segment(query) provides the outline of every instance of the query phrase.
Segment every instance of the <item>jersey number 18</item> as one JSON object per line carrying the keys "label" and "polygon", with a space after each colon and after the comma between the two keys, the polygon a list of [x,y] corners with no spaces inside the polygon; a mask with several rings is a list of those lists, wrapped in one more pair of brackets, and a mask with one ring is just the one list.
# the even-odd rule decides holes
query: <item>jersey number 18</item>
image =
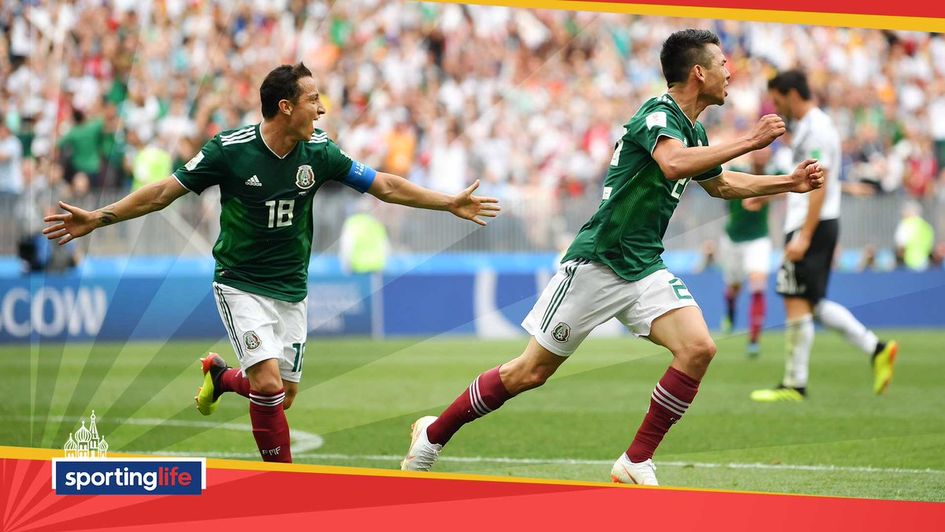
{"label": "jersey number 18", "polygon": [[288,200],[271,200],[264,203],[268,208],[268,228],[283,227],[291,226],[293,217],[294,205],[295,199]]}

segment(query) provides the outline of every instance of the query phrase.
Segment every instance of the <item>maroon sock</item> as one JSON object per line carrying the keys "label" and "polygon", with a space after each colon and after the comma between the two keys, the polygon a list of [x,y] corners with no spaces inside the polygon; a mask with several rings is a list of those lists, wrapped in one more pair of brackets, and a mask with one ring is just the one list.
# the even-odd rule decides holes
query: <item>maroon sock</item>
{"label": "maroon sock", "polygon": [[284,388],[273,394],[267,394],[251,390],[249,394],[250,404],[250,415],[253,434],[264,462],[291,462],[290,437],[289,429],[283,407],[283,402],[285,397]]}
{"label": "maroon sock", "polygon": [[250,391],[250,385],[249,381],[239,368],[231,368],[224,371],[219,380],[222,392],[234,392],[244,397],[249,397]]}
{"label": "maroon sock", "polygon": [[736,305],[734,290],[730,287],[726,287],[724,296],[726,305],[726,314],[729,320],[731,328],[735,328],[735,303]]}
{"label": "maroon sock", "polygon": [[758,340],[764,323],[766,309],[765,306],[765,299],[763,290],[751,294],[750,313],[750,342],[755,344]]}
{"label": "maroon sock", "polygon": [[632,462],[638,463],[650,459],[663,438],[672,425],[680,419],[687,409],[698,391],[699,381],[675,369],[670,367],[661,379],[651,395],[650,407],[634,439],[626,453]]}
{"label": "maroon sock", "polygon": [[499,374],[499,366],[479,375],[467,389],[448,407],[440,414],[436,421],[427,427],[427,435],[429,442],[444,445],[462,426],[499,408],[511,396],[501,381]]}

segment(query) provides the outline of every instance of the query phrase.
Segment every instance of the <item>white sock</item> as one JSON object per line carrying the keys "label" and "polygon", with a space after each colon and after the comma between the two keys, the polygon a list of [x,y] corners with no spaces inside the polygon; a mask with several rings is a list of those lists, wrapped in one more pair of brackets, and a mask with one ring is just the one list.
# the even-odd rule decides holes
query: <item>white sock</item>
{"label": "white sock", "polygon": [[785,373],[782,385],[790,387],[799,388],[807,386],[808,378],[809,357],[814,337],[814,326],[812,316],[808,314],[800,318],[787,322],[786,327],[786,356]]}
{"label": "white sock", "polygon": [[819,302],[814,310],[816,319],[826,326],[844,334],[849,342],[855,345],[865,353],[871,355],[875,352],[878,342],[878,338],[872,331],[868,329],[858,320],[853,315],[847,308],[835,302],[824,299]]}

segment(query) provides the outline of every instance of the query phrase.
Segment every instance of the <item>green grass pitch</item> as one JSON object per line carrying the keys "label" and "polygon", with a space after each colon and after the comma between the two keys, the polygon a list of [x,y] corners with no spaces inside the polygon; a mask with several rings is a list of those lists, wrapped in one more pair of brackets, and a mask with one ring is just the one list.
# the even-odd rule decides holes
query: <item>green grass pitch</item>
{"label": "green grass pitch", "polygon": [[[882,331],[881,336],[898,338],[901,347],[895,377],[886,397],[871,394],[872,376],[867,358],[834,333],[818,332],[812,356],[810,398],[806,403],[756,404],[747,399],[751,390],[775,384],[783,371],[782,334],[765,333],[761,358],[749,361],[744,354],[745,336],[718,338],[719,352],[689,412],[670,432],[655,456],[661,483],[666,486],[933,501],[945,501],[945,356],[945,331]],[[107,439],[111,451],[184,454],[257,460],[245,399],[229,393],[214,416],[202,417],[193,407],[192,396],[200,383],[198,355],[216,349],[232,364],[236,360],[228,344],[208,342],[50,344],[0,347],[4,368],[0,445],[59,448],[94,408],[99,431]],[[481,372],[519,354],[526,340],[482,341],[471,338],[391,340],[332,340],[309,338],[301,393],[287,414],[296,439],[293,445],[296,462],[395,469],[409,442],[409,424],[420,415],[437,414]],[[589,339],[545,386],[509,401],[501,410],[462,429],[445,450],[435,471],[536,478],[608,481],[611,462],[627,447],[648,405],[649,394],[671,359],[669,353],[640,339]]]}

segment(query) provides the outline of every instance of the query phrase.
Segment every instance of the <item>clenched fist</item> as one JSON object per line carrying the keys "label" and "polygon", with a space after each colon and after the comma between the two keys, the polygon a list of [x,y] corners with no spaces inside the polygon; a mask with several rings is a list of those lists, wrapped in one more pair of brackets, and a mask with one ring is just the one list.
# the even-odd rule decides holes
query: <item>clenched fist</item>
{"label": "clenched fist", "polygon": [[748,136],[753,150],[757,150],[765,147],[769,145],[777,138],[784,134],[786,130],[785,124],[782,118],[775,114],[769,114],[763,116],[754,127]]}
{"label": "clenched fist", "polygon": [[793,183],[792,192],[802,193],[809,192],[812,190],[821,188],[824,184],[825,180],[825,174],[823,169],[819,163],[813,159],[807,159],[798,165],[791,175]]}

